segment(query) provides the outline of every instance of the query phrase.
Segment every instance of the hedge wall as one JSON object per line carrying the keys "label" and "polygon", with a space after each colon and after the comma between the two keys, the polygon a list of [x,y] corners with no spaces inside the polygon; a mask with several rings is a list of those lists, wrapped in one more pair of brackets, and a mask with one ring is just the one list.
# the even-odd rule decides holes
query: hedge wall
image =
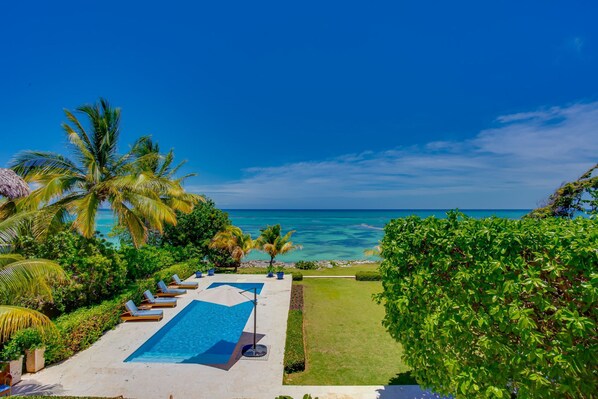
{"label": "hedge wall", "polygon": [[290,308],[288,317],[284,359],[284,369],[286,373],[292,373],[305,370],[305,354],[303,330],[303,285],[292,284]]}
{"label": "hedge wall", "polygon": [[598,345],[597,330],[598,308],[598,220],[582,219],[509,220],[496,218],[477,220],[451,211],[446,219],[412,217],[394,220],[386,226],[382,247],[383,262],[380,268],[383,280],[383,291],[378,297],[387,310],[384,323],[391,335],[403,344],[405,360],[419,383],[440,393],[464,397],[576,398],[593,397],[598,391]]}
{"label": "hedge wall", "polygon": [[355,275],[355,279],[358,281],[379,281],[381,280],[381,276],[380,272],[376,271],[357,271]]}

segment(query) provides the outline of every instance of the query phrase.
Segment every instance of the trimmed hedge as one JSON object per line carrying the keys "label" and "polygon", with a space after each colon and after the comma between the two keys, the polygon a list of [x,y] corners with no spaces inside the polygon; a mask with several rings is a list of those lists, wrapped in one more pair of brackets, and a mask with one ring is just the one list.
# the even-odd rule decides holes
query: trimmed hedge
{"label": "trimmed hedge", "polygon": [[292,280],[295,281],[302,281],[303,279],[303,274],[299,272],[292,272]]}
{"label": "trimmed hedge", "polygon": [[380,268],[383,278],[383,292],[378,297],[386,309],[384,324],[392,336],[404,346],[404,359],[419,383],[442,394],[463,398],[590,398],[596,396],[598,384],[598,347],[597,343],[598,309],[598,220],[578,218],[573,220],[554,218],[541,220],[473,219],[456,212],[448,212],[448,219],[410,217],[391,221],[386,227],[382,247],[383,262]]}
{"label": "trimmed hedge", "polygon": [[376,271],[357,271],[355,275],[355,279],[358,281],[380,281],[382,278],[380,272]]}
{"label": "trimmed hedge", "polygon": [[120,315],[123,311],[123,304],[130,299],[137,303],[141,301],[144,291],[148,289],[154,291],[159,280],[169,283],[173,274],[178,274],[183,280],[194,273],[196,265],[192,262],[183,262],[169,267],[154,274],[151,278],[137,281],[120,295],[112,300],[105,301],[98,305],[87,308],[82,308],[72,313],[64,315],[55,320],[56,330],[48,334],[45,339],[46,349],[46,365],[61,361],[90,346],[94,343],[107,331],[115,327],[119,322]]}
{"label": "trimmed hedge", "polygon": [[284,364],[284,369],[286,373],[292,373],[305,370],[305,353],[303,331],[303,286],[299,284],[293,284],[291,290],[291,299],[287,325],[287,331],[285,347]]}
{"label": "trimmed hedge", "polygon": [[290,373],[299,372],[305,370],[305,352],[303,336],[303,312],[300,310],[290,310],[288,317],[287,332],[285,348],[284,363],[284,369],[286,373]]}

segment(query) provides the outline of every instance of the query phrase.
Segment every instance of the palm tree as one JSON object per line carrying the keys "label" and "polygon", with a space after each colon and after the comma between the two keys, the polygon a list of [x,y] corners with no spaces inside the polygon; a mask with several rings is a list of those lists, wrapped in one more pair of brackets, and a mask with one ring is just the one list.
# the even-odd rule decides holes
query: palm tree
{"label": "palm tree", "polygon": [[261,234],[256,241],[256,247],[270,255],[270,260],[268,269],[272,270],[274,260],[276,256],[284,254],[296,249],[301,249],[301,245],[295,245],[289,240],[295,231],[289,231],[283,236],[282,236],[280,224],[272,226],[268,226],[265,228],[260,230]]}
{"label": "palm tree", "polygon": [[[80,106],[77,111],[89,120],[89,129],[85,128],[74,114],[65,109],[66,116],[69,122],[62,125],[66,133],[74,156],[72,160],[60,154],[40,151],[28,151],[18,154],[11,164],[12,169],[28,182],[33,183],[38,187],[18,205],[22,216],[3,222],[0,227],[14,235],[23,220],[33,220],[34,234],[41,236],[48,233],[52,226],[65,221],[71,215],[75,216],[71,227],[86,237],[94,236],[96,215],[101,204],[108,204],[117,217],[118,223],[129,231],[135,246],[140,246],[146,241],[149,228],[162,232],[164,224],[176,224],[176,209],[188,213],[201,198],[197,195],[186,193],[182,187],[181,180],[173,180],[172,175],[161,167],[154,170],[148,162],[149,157],[139,156],[132,152],[122,155],[118,154],[117,147],[120,131],[120,109],[111,107],[106,100],[100,99],[97,104]],[[173,156],[171,152],[168,162],[157,162],[169,169]]]}
{"label": "palm tree", "polygon": [[22,329],[30,327],[45,328],[53,325],[49,318],[37,311],[14,305],[15,299],[30,295],[42,295],[51,298],[51,291],[50,282],[62,281],[66,278],[63,270],[57,263],[43,259],[25,259],[19,254],[0,254],[0,344],[6,342],[12,334]]}
{"label": "palm tree", "polygon": [[365,256],[374,256],[381,257],[382,250],[381,245],[382,245],[380,241],[379,241],[378,245],[374,246],[373,248],[367,249],[366,249],[363,251]]}
{"label": "palm tree", "polygon": [[241,260],[255,248],[255,244],[250,235],[245,233],[238,227],[230,225],[226,227],[226,229],[216,234],[209,245],[210,248],[226,250],[235,262],[235,272],[240,264]]}

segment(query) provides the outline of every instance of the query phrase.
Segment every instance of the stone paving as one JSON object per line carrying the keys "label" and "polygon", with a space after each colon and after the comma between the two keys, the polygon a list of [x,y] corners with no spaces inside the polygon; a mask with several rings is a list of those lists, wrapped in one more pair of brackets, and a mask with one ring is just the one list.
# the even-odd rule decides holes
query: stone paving
{"label": "stone paving", "polygon": [[[405,399],[434,398],[438,396],[423,391],[417,386],[283,386],[283,361],[287,319],[290,300],[291,278],[281,280],[269,279],[262,275],[230,275],[224,274],[200,279],[190,278],[186,280],[199,282],[199,290],[190,290],[178,299],[178,307],[164,310],[164,319],[160,322],[137,322],[121,323],[92,346],[61,363],[49,367],[35,374],[23,375],[23,381],[14,387],[13,394],[20,395],[40,394],[113,397],[121,395],[127,398],[150,399],[186,398],[235,399],[273,399],[279,395],[289,395],[297,399],[307,392],[322,399],[345,399],[349,398],[366,399]],[[269,346],[269,353],[266,359],[246,359],[241,356],[239,347],[252,341],[253,313],[249,318],[240,342],[229,364],[221,368],[198,364],[179,364],[123,362],[126,358],[193,300],[211,283],[216,282],[265,282],[264,287],[258,301],[258,325],[259,343]]]}

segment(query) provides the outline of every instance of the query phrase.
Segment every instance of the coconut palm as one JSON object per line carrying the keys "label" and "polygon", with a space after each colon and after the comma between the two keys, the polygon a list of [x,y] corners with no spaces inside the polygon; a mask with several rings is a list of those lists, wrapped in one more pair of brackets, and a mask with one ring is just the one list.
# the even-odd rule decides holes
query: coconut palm
{"label": "coconut palm", "polygon": [[240,264],[241,260],[251,252],[251,250],[255,248],[255,243],[250,234],[243,233],[243,231],[238,227],[230,225],[226,227],[226,229],[216,234],[208,246],[214,249],[222,249],[227,251],[235,262],[235,272]]}
{"label": "coconut palm", "polygon": [[367,249],[363,251],[365,256],[375,256],[380,257],[381,255],[381,247],[382,246],[378,245],[372,248],[368,249]]}
{"label": "coconut palm", "polygon": [[65,273],[57,263],[43,259],[25,259],[19,254],[0,254],[0,311],[0,343],[6,342],[10,336],[19,330],[30,327],[45,328],[52,325],[51,321],[43,314],[34,310],[14,305],[15,299],[30,295],[42,295],[51,298],[51,291],[50,282],[59,282],[65,280]]}
{"label": "coconut palm", "polygon": [[265,252],[270,256],[270,260],[268,268],[270,270],[272,269],[275,257],[289,252],[296,249],[301,249],[301,245],[295,245],[289,240],[295,231],[289,231],[283,236],[281,232],[281,226],[278,224],[273,226],[268,226],[265,228],[260,230],[261,234],[256,241],[256,247]]}
{"label": "coconut palm", "polygon": [[[11,164],[12,169],[26,180],[38,187],[19,205],[22,212],[21,220],[27,219],[27,212],[34,213],[34,233],[38,236],[46,234],[52,226],[64,221],[72,214],[73,218],[72,227],[87,238],[95,234],[95,222],[98,209],[103,204],[108,204],[116,216],[119,224],[128,230],[135,246],[139,246],[146,241],[149,228],[161,232],[165,223],[176,224],[175,210],[189,212],[201,197],[187,193],[182,189],[181,181],[172,179],[172,173],[162,173],[147,166],[148,157],[140,157],[131,152],[121,155],[116,151],[120,132],[120,109],[111,107],[106,100],[100,99],[97,104],[80,106],[77,111],[89,121],[89,127],[85,128],[82,122],[71,111],[64,110],[69,123],[62,123],[73,153],[72,160],[56,152],[28,151],[18,154]],[[14,234],[20,221],[12,219],[3,223],[4,230]]]}
{"label": "coconut palm", "polygon": [[[131,167],[132,173],[150,173],[160,178],[172,180],[176,183],[181,184],[187,178],[196,175],[193,173],[187,174],[181,177],[174,176],[187,161],[182,161],[173,167],[174,157],[174,152],[171,148],[166,154],[162,154],[158,143],[152,140],[151,136],[142,136],[133,145],[130,153],[134,159],[131,163]],[[186,213],[191,212],[193,205],[200,201],[205,202],[205,197],[198,195],[184,192],[175,197],[167,195],[162,195],[161,199],[174,209],[180,210]]]}

